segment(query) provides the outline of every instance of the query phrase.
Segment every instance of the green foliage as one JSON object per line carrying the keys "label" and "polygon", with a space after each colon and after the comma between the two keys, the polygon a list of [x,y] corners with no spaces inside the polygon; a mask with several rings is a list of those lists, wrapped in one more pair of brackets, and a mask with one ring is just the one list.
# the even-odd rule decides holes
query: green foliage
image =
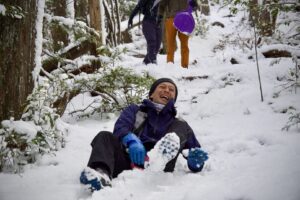
{"label": "green foliage", "polygon": [[154,80],[148,73],[144,73],[141,75],[135,74],[132,70],[120,67],[114,68],[107,68],[100,72],[93,74],[88,75],[84,74],[75,78],[73,88],[80,89],[80,94],[88,91],[93,93],[101,98],[100,103],[95,101],[95,104],[88,105],[93,109],[88,109],[73,111],[73,115],[75,112],[79,118],[88,117],[97,113],[101,115],[104,113],[110,113],[117,112],[132,103],[140,103],[142,99],[146,97],[149,90],[150,86]]}
{"label": "green foliage", "polygon": [[12,148],[17,148],[21,150],[25,150],[27,146],[26,141],[26,134],[20,134],[16,132],[13,129],[8,136],[5,138],[6,146],[9,148],[14,149]]}
{"label": "green foliage", "polygon": [[270,1],[269,3],[265,3],[261,5],[257,4],[253,4],[253,2],[248,0],[225,0],[224,3],[229,6],[229,8],[232,14],[236,14],[241,8],[249,11],[251,9],[256,9],[257,12],[261,12],[266,9],[273,15],[271,16],[277,16],[278,12],[281,11],[286,12],[293,11],[291,12],[296,12],[297,4],[295,3],[287,3],[281,2],[277,0]]}
{"label": "green foliage", "polygon": [[0,15],[16,19],[22,19],[25,15],[26,14],[24,10],[21,7],[13,5],[4,5],[2,4],[4,7],[5,12],[0,12]]}
{"label": "green foliage", "polygon": [[265,36],[272,36],[274,33],[276,19],[280,11],[281,12],[295,12],[297,8],[297,4],[295,3],[287,3],[277,0],[270,1],[266,1],[262,4],[258,3],[253,2],[255,1],[241,0],[225,0],[225,4],[229,6],[230,12],[235,15],[236,14],[240,11],[247,11],[250,13],[249,17],[250,17],[249,21],[252,26],[255,25],[255,26],[259,31],[260,35]]}
{"label": "green foliage", "polygon": [[122,20],[126,20],[131,13],[134,8],[137,4],[138,1],[134,0],[120,0],[120,12],[121,18]]}
{"label": "green foliage", "polygon": [[75,35],[74,36],[75,41],[80,40],[87,39],[91,41],[95,41],[95,43],[99,43],[99,40],[100,38],[97,32],[93,29],[87,26],[88,25],[83,22],[77,21],[75,21],[74,25],[70,28],[70,32]]}
{"label": "green foliage", "polygon": [[[69,31],[69,27],[65,26],[64,26],[60,23],[57,21],[53,21],[53,22],[49,24],[49,26],[52,31],[52,32],[56,32],[56,34],[58,34],[63,37],[66,37],[67,36]],[[55,52],[65,47],[68,44],[64,44],[63,41],[54,41],[56,42],[52,42],[52,48]]]}
{"label": "green foliage", "polygon": [[289,131],[292,127],[297,126],[295,127],[299,128],[298,126],[300,123],[300,113],[290,113],[290,116],[287,123],[282,129],[283,130]]}
{"label": "green foliage", "polygon": [[111,62],[110,65],[113,67],[115,67],[116,61],[119,61],[122,54],[126,54],[127,50],[126,48],[121,48],[117,47],[115,48],[111,48],[105,45],[106,46],[101,46],[97,48],[97,54],[103,56],[109,57]]}
{"label": "green foliage", "polygon": [[202,18],[198,17],[200,18],[194,18],[196,19],[196,23],[194,33],[197,37],[198,35],[202,38],[206,38],[207,33],[209,29],[208,21],[206,19]]}
{"label": "green foliage", "polygon": [[[24,133],[17,132],[14,126],[14,121],[10,120],[10,121],[6,120],[6,125],[3,125],[2,129],[0,129],[0,171],[11,172],[17,173],[22,171],[22,167],[26,164],[34,161],[37,154],[41,152],[38,151],[41,149],[38,143],[31,142],[36,139],[31,140],[28,134]],[[22,122],[25,123],[27,122]]]}
{"label": "green foliage", "polygon": [[38,155],[47,153],[60,149],[64,144],[64,132],[58,129],[56,125],[59,117],[51,107],[52,102],[57,98],[57,91],[53,90],[46,81],[45,83],[40,85],[34,89],[33,93],[27,98],[28,104],[24,111],[21,122],[24,124],[30,124],[31,129],[38,131],[33,137],[32,133],[20,133],[15,129],[14,120],[6,124],[0,131],[0,142],[2,141],[1,147],[0,164],[0,171],[17,172],[22,171],[22,166],[35,161]]}
{"label": "green foliage", "polygon": [[[79,116],[90,116],[94,114],[118,111],[131,103],[139,103],[146,95],[149,87],[153,80],[148,74],[138,75],[132,71],[121,67],[116,67],[116,63],[127,50],[119,48],[99,47],[100,41],[100,34],[83,22],[60,16],[53,16],[52,10],[55,0],[46,1],[43,29],[43,59],[51,63],[42,63],[48,66],[66,63],[70,63],[70,65],[61,66],[47,75],[47,77],[39,77],[39,83],[28,97],[26,107],[20,121],[25,124],[30,124],[30,127],[35,130],[34,134],[28,132],[20,133],[13,125],[15,121],[11,120],[12,125],[1,125],[0,130],[0,171],[18,172],[22,170],[22,166],[34,162],[41,155],[59,150],[65,145],[65,138],[67,131],[60,127],[63,126],[57,110],[54,106],[57,101],[72,94],[77,94],[89,92],[97,94],[100,100],[98,105],[90,108],[88,112],[80,111],[76,111]],[[70,45],[78,44],[82,41],[91,41],[98,47],[97,52],[102,56],[87,56],[83,55],[84,62],[101,61],[101,66],[95,73],[91,74],[80,73],[79,75],[74,75],[67,72],[75,68],[80,69],[79,63],[64,59],[62,54],[71,46],[67,46],[59,41],[55,45],[53,42],[53,33],[60,34],[66,37],[59,37],[67,40]],[[128,17],[123,13],[130,13],[137,2],[133,0],[129,1],[121,1],[121,19]],[[22,18],[25,15],[19,7],[5,6],[6,9],[5,16],[16,17]],[[47,56],[53,58],[47,60]],[[66,103],[71,100],[67,98]]]}
{"label": "green foliage", "polygon": [[[18,148],[9,148],[11,147],[7,146],[7,142],[11,143],[9,144],[16,143],[16,145],[18,141],[14,139],[13,133],[3,130],[5,129],[0,129],[0,171],[12,172],[16,173],[21,171],[20,167],[24,165],[24,162],[21,162],[25,159],[23,157],[24,153]],[[5,136],[5,132],[8,133],[7,138],[7,140]],[[15,141],[10,141],[13,140]]]}
{"label": "green foliage", "polygon": [[[123,68],[115,68],[104,73],[103,78],[100,79],[99,83],[95,90],[105,94],[109,94],[109,95],[113,101],[113,106],[108,106],[112,108],[111,111],[118,110],[132,103],[139,103],[142,98],[146,97],[149,88],[154,79],[150,77],[146,72],[141,76],[134,74],[131,70]],[[104,106],[106,104],[112,101],[105,101]]]}
{"label": "green foliage", "polygon": [[210,1],[216,4],[220,4],[220,0],[212,0]]}
{"label": "green foliage", "polygon": [[[44,22],[43,27],[43,47],[45,51],[48,54],[55,57],[55,52],[64,52],[66,47],[68,50],[68,44],[63,43],[72,43],[72,46],[75,41],[79,41],[78,42],[87,40],[97,45],[101,43],[99,33],[93,29],[89,27],[86,23],[58,16],[54,16],[47,14],[45,14]],[[62,38],[68,41],[57,41],[54,44],[53,37],[53,31]]]}
{"label": "green foliage", "polygon": [[285,90],[295,91],[296,94],[297,92],[297,90],[300,86],[300,78],[299,80],[300,72],[300,68],[297,61],[298,60],[297,56],[294,55],[293,59],[294,65],[295,63],[295,68],[291,67],[288,69],[288,73],[285,75],[277,78],[278,81],[282,82],[281,87],[280,86],[281,90],[280,91],[274,94],[274,98],[278,97],[281,92]]}
{"label": "green foliage", "polygon": [[38,132],[36,136],[32,141],[32,143],[36,145],[45,146],[47,143],[45,135],[41,132]]}
{"label": "green foliage", "polygon": [[[101,100],[96,106],[92,105],[88,111],[83,110],[75,111],[78,117],[88,117],[95,114],[111,113],[119,111],[126,106],[132,103],[140,103],[142,99],[146,97],[150,86],[154,79],[144,72],[142,75],[135,74],[132,70],[120,67],[113,67],[112,66],[102,68],[92,74],[88,74],[82,73],[76,76],[65,74],[61,74],[53,75],[52,79],[43,79],[39,85],[34,90],[32,94],[27,97],[28,104],[25,109],[22,118],[22,123],[30,123],[33,128],[37,130],[35,135],[15,132],[14,126],[4,126],[0,130],[0,171],[18,172],[22,171],[22,166],[35,161],[39,155],[52,152],[64,147],[66,131],[59,129],[57,124],[60,123],[58,114],[53,106],[54,102],[61,98],[66,94],[74,93],[76,94],[88,92],[92,92],[97,94]],[[120,50],[106,52],[114,57],[114,55],[120,55]]]}

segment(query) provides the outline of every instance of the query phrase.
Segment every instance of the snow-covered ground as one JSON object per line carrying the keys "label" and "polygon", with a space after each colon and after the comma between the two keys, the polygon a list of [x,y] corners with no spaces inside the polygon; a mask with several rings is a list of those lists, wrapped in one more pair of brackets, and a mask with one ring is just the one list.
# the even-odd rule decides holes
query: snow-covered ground
{"label": "snow-covered ground", "polygon": [[[199,173],[191,173],[186,166],[186,161],[180,156],[174,173],[167,173],[135,170],[124,172],[112,182],[112,188],[106,188],[91,195],[83,189],[79,182],[80,173],[87,163],[91,149],[90,142],[97,133],[102,130],[112,131],[117,116],[112,116],[107,119],[89,119],[73,122],[67,115],[62,119],[66,121],[65,127],[69,132],[67,139],[66,147],[52,155],[43,156],[36,164],[27,166],[23,174],[0,174],[0,200],[70,200],[85,199],[94,200],[98,199],[113,200],[151,200],[155,199],[172,200],[300,200],[300,128],[294,126],[288,132],[280,130],[287,124],[290,112],[300,111],[300,89],[296,92],[289,89],[283,90],[282,85],[286,82],[277,80],[288,75],[288,70],[296,68],[291,58],[282,58],[277,64],[271,65],[274,59],[265,59],[259,53],[259,62],[264,101],[261,101],[256,64],[253,60],[247,59],[249,55],[254,55],[254,49],[243,51],[239,48],[231,46],[214,52],[213,49],[227,34],[239,32],[243,35],[243,30],[238,23],[239,18],[221,17],[229,13],[212,9],[211,16],[207,18],[211,23],[217,20],[225,24],[225,29],[218,26],[210,27],[206,38],[202,39],[198,36],[193,36],[190,40],[190,65],[189,69],[180,68],[180,55],[178,50],[175,57],[175,64],[166,64],[166,55],[158,55],[158,65],[142,66],[142,58],[136,58],[129,55],[125,56],[122,61],[122,66],[132,68],[138,72],[147,71],[154,77],[170,77],[176,81],[179,91],[177,103],[178,115],[188,121],[194,131],[204,150],[208,152],[209,158],[203,171]],[[72,102],[73,106],[85,105],[91,97],[85,95],[76,97]],[[145,53],[145,42],[143,37],[137,37],[135,42],[129,48],[138,48]],[[233,65],[229,62],[232,57],[237,58],[242,64]]]}

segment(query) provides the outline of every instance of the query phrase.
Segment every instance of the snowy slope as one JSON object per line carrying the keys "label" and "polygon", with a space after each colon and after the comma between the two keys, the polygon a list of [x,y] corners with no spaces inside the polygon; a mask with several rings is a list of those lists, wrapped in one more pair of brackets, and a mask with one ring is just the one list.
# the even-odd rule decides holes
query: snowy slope
{"label": "snowy slope", "polygon": [[[281,130],[288,120],[288,112],[300,109],[300,91],[283,90],[277,98],[273,97],[274,93],[282,90],[282,83],[276,78],[286,76],[289,68],[293,69],[294,64],[290,58],[281,59],[278,64],[270,65],[273,60],[259,56],[259,60],[263,89],[264,101],[261,102],[255,61],[247,59],[248,55],[253,55],[254,50],[242,50],[233,47],[214,52],[213,49],[224,36],[239,31],[238,19],[221,17],[227,14],[223,11],[212,10],[211,17],[208,17],[209,22],[220,21],[225,24],[225,28],[217,27],[211,27],[205,39],[195,36],[190,39],[190,59],[191,65],[189,69],[181,69],[179,49],[176,53],[175,64],[165,64],[165,55],[158,55],[158,65],[142,66],[142,59],[129,56],[123,56],[122,65],[140,72],[146,70],[155,77],[170,77],[176,81],[179,91],[177,103],[178,115],[184,118],[192,127],[204,150],[208,152],[210,158],[207,162],[204,170],[200,173],[191,173],[186,166],[186,161],[180,156],[174,173],[167,173],[135,170],[123,172],[118,178],[113,180],[113,186],[91,194],[87,193],[79,183],[79,176],[82,169],[86,166],[91,148],[89,144],[94,136],[101,130],[112,130],[116,117],[112,116],[108,119],[91,119],[75,122],[66,117],[62,118],[67,122],[65,126],[69,131],[65,148],[55,154],[42,157],[36,164],[27,166],[24,174],[0,174],[0,200],[68,200],[85,199],[94,200],[98,199],[113,200],[150,200],[154,199],[185,200],[300,200],[300,129],[296,127],[291,128],[289,132]],[[128,47],[132,49],[139,48],[145,53],[145,43],[143,37],[137,37],[135,42]],[[73,100],[72,105],[83,105],[92,97],[84,96],[78,96]],[[238,58],[242,64],[232,65],[229,61],[233,57]],[[188,80],[192,75],[195,80]]]}

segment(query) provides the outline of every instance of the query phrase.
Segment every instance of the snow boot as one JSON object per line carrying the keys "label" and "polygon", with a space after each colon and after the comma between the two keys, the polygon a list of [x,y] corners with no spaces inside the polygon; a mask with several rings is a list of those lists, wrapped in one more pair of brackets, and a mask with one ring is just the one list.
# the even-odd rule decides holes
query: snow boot
{"label": "snow boot", "polygon": [[178,153],[180,146],[180,140],[176,133],[168,133],[161,139],[157,142],[153,149],[149,152],[148,153],[149,159],[149,163],[147,167],[147,170],[154,171],[163,171],[167,163],[174,158],[175,158]]}
{"label": "snow boot", "polygon": [[99,168],[95,170],[89,167],[86,167],[81,173],[80,178],[80,182],[84,185],[88,186],[89,189],[93,192],[93,191],[102,189],[102,188],[107,186],[111,186],[111,180],[107,174],[103,170]]}

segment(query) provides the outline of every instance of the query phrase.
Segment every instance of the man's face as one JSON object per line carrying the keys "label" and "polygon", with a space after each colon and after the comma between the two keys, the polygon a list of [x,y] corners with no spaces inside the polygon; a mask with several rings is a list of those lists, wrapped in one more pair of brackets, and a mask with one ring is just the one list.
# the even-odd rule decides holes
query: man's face
{"label": "man's face", "polygon": [[161,104],[166,105],[170,99],[175,99],[176,94],[176,90],[175,86],[171,83],[167,82],[161,82],[156,88],[150,97],[151,98],[153,102]]}

